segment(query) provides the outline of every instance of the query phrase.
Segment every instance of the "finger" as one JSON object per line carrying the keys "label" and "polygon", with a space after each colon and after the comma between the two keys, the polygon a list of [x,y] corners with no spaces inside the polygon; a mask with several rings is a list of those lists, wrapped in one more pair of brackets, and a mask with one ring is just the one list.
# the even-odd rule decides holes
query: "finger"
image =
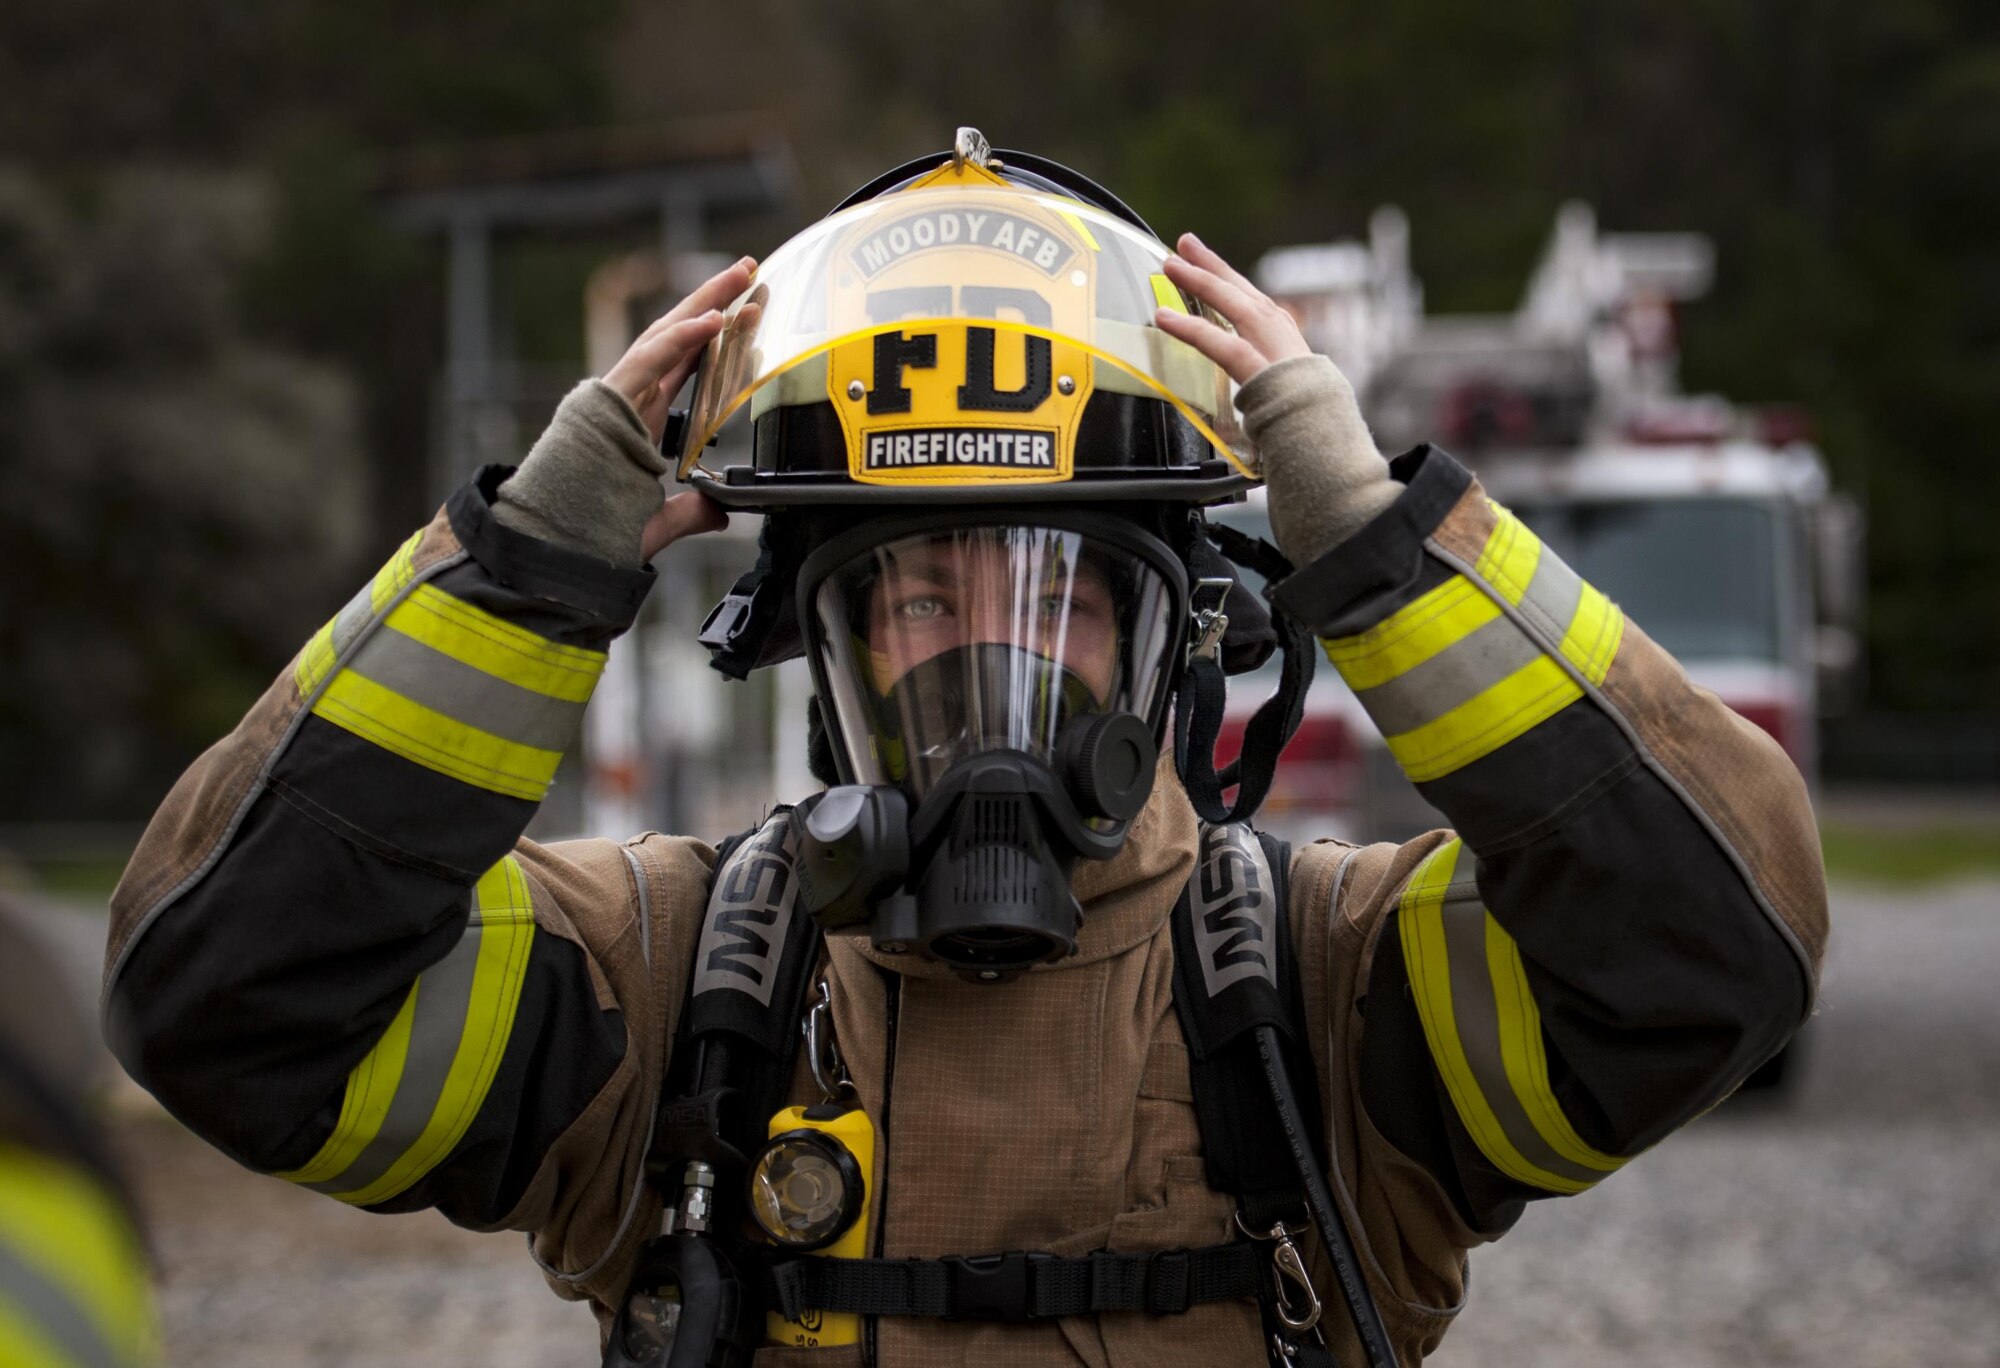
{"label": "finger", "polygon": [[666,499],[647,524],[642,534],[642,558],[649,561],[662,550],[681,538],[719,530],[729,524],[726,511],[698,491],[689,491]]}
{"label": "finger", "polygon": [[711,310],[723,308],[747,290],[756,265],[755,259],[747,255],[709,278],[649,326],[641,335],[640,341],[663,329]]}
{"label": "finger", "polygon": [[1177,247],[1180,254],[1241,289],[1260,298],[1264,298],[1263,293],[1257,286],[1192,232],[1181,234]]}
{"label": "finger", "polygon": [[1161,330],[1190,345],[1221,368],[1238,384],[1245,384],[1269,362],[1262,352],[1247,340],[1218,326],[1209,320],[1162,307],[1156,314],[1155,323]]}
{"label": "finger", "polygon": [[716,309],[695,317],[682,320],[652,336],[637,342],[605,376],[605,381],[636,406],[647,398],[665,376],[721,331],[724,323],[723,315]]}
{"label": "finger", "polygon": [[[1256,287],[1241,288],[1201,266],[1170,256],[1167,260],[1169,279],[1174,280],[1181,272],[1200,273],[1187,275],[1189,291],[1221,313],[1241,335],[1254,345],[1270,362],[1309,351],[1295,318]],[[1205,295],[1227,292],[1228,307],[1224,308]]]}
{"label": "finger", "polygon": [[1169,280],[1211,307],[1238,327],[1258,314],[1260,307],[1270,301],[1253,289],[1247,290],[1187,258],[1169,255],[1165,260],[1163,270]]}

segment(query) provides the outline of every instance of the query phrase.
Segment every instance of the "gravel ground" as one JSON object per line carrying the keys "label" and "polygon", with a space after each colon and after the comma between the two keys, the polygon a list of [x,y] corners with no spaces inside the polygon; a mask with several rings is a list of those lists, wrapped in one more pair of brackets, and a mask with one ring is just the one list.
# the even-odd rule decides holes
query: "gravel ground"
{"label": "gravel ground", "polygon": [[1984,882],[1918,895],[1836,891],[1834,935],[1820,1013],[1802,1039],[1797,1075],[1783,1096],[1737,1099],[1587,1195],[1534,1208],[1502,1243],[1474,1254],[1471,1303],[1433,1362],[1438,1365],[1725,1365],[1918,1364],[1939,1368],[2000,1363],[2000,1011],[1994,1006],[2000,963],[2000,886]]}
{"label": "gravel ground", "polygon": [[[1534,1209],[1503,1243],[1474,1255],[1472,1303],[1434,1361],[1443,1368],[1476,1366],[1858,1364],[2000,1365],[2000,984],[2000,885],[1984,883],[1921,893],[1838,892],[1834,945],[1821,1014],[1809,1030],[1785,1095],[1738,1099],[1590,1194]],[[282,1365],[556,1365],[594,1362],[589,1314],[548,1295],[514,1236],[472,1236],[428,1215],[375,1218],[235,1169],[153,1111],[131,1107],[119,1125],[151,1215],[166,1278],[160,1294],[172,1363],[218,1368]]]}

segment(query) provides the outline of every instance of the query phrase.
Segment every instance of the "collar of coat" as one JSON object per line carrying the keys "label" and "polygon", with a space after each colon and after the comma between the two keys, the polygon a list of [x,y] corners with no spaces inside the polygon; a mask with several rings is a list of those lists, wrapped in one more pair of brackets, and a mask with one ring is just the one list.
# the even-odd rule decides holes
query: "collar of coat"
{"label": "collar of coat", "polygon": [[[1161,757],[1152,794],[1117,856],[1106,862],[1079,861],[1072,874],[1072,887],[1084,911],[1076,954],[1055,963],[1038,966],[1030,972],[1055,972],[1080,967],[1121,953],[1154,936],[1165,923],[1194,868],[1198,842],[1198,823],[1168,753]],[[860,940],[854,942],[864,957],[882,966],[913,977],[949,977],[951,966],[910,955],[887,955]]]}

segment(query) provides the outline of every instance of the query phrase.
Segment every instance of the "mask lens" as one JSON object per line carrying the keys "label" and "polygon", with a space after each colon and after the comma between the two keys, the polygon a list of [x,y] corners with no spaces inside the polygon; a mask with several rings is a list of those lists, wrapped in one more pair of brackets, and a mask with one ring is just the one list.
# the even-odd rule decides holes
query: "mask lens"
{"label": "mask lens", "polygon": [[823,676],[855,783],[896,785],[919,799],[957,762],[988,751],[1013,750],[1054,765],[1062,735],[1075,718],[1126,711],[1155,726],[1174,668],[1173,592],[1160,572],[1143,558],[1078,532],[1043,526],[969,527],[893,539],[861,553],[828,575],[813,595]]}

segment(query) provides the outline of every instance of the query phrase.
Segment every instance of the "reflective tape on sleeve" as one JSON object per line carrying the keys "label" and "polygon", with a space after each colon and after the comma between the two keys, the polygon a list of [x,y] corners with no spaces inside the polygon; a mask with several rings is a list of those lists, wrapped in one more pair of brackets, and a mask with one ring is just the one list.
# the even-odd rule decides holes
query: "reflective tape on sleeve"
{"label": "reflective tape on sleeve", "polygon": [[340,612],[314,635],[302,653],[294,674],[301,698],[309,697],[332,671],[338,658],[347,654],[362,631],[415,576],[413,555],[423,534],[421,530],[407,539],[367,586],[363,587]]}
{"label": "reflective tape on sleeve", "polygon": [[1594,1150],[1578,1136],[1552,1092],[1539,1016],[1516,944],[1480,902],[1473,870],[1460,871],[1463,844],[1455,839],[1435,851],[1413,875],[1402,896],[1399,913],[1405,962],[1426,1039],[1457,1113],[1478,1148],[1503,1174],[1528,1185],[1567,1195],[1587,1189],[1626,1161]]}
{"label": "reflective tape on sleeve", "polygon": [[421,974],[385,1033],[350,1074],[339,1117],[329,1138],[306,1165],[279,1176],[356,1205],[378,1204],[407,1189],[436,1167],[457,1145],[487,1096],[509,1038],[526,974],[534,930],[530,891],[518,861],[509,856],[482,877],[474,891],[472,912],[465,933],[446,958]]}
{"label": "reflective tape on sleeve", "polygon": [[[1472,575],[1455,575],[1363,633],[1324,642],[1325,653],[1356,693],[1404,770],[1417,783],[1440,778],[1490,753],[1584,696],[1577,675],[1592,685],[1602,682],[1622,638],[1623,616],[1605,595],[1587,585],[1511,514],[1502,509]],[[1534,630],[1526,630],[1505,606],[1514,606]]]}
{"label": "reflective tape on sleeve", "polygon": [[[544,796],[562,755],[577,734],[583,709],[605,664],[605,653],[558,644],[492,615],[427,583],[395,602],[383,623],[353,651],[313,703],[314,714],[422,766],[489,790],[537,802]],[[328,629],[337,644],[345,612]],[[383,598],[371,595],[373,610],[379,611]]]}
{"label": "reflective tape on sleeve", "polygon": [[128,1368],[152,1360],[158,1345],[148,1270],[128,1220],[111,1196],[85,1172],[60,1160],[14,1145],[0,1144],[0,1363],[15,1368]]}

